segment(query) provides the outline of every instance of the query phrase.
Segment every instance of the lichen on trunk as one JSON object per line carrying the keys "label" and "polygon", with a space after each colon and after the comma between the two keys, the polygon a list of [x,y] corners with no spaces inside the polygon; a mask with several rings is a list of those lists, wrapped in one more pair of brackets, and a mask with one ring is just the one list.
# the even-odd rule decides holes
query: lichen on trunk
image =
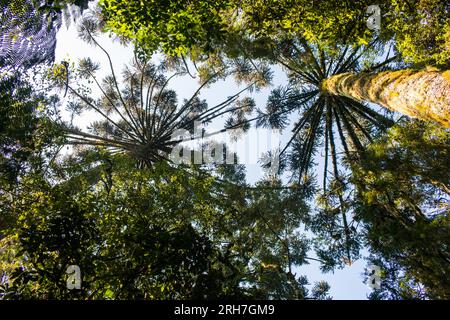
{"label": "lichen on trunk", "polygon": [[420,70],[405,69],[396,71],[387,71],[374,74],[363,73],[359,74],[349,73],[344,73],[332,76],[326,79],[322,83],[321,90],[330,94],[344,96],[360,101],[365,101],[375,103],[408,116],[425,120],[433,120],[438,122],[450,129],[450,71],[442,71],[426,69]]}

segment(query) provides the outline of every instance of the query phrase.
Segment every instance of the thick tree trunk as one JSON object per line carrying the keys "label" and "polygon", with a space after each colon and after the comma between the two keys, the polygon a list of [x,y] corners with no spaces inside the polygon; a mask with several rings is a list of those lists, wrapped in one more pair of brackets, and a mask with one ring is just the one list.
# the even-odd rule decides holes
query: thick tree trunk
{"label": "thick tree trunk", "polygon": [[450,71],[418,70],[405,69],[405,70],[383,72],[376,74],[369,74],[365,73],[359,74],[346,73],[335,75],[323,81],[322,86],[322,90],[331,94],[336,95],[346,96],[359,101],[366,101],[381,105],[390,109],[409,116],[425,120],[433,120],[438,122],[450,129]]}

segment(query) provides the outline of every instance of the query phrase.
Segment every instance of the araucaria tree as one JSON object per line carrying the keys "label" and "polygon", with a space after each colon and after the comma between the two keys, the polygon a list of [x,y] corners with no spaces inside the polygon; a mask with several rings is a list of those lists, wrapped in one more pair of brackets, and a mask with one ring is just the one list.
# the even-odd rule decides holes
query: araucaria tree
{"label": "araucaria tree", "polygon": [[[147,55],[135,54],[132,64],[123,70],[123,81],[117,77],[116,73],[109,54],[94,37],[99,27],[93,19],[85,18],[80,27],[80,36],[85,40],[101,50],[108,58],[111,73],[100,82],[95,75],[100,66],[88,58],[81,60],[77,69],[72,71],[67,62],[53,66],[48,76],[74,99],[68,104],[73,116],[87,109],[95,111],[99,119],[91,124],[90,133],[75,127],[70,123],[60,123],[62,130],[66,132],[67,143],[74,145],[106,146],[113,153],[127,153],[142,164],[149,165],[162,160],[169,160],[168,156],[173,147],[188,137],[179,137],[176,130],[183,129],[191,132],[193,139],[200,139],[202,135],[194,137],[194,123],[205,124],[225,114],[238,113],[242,116],[251,112],[254,104],[250,98],[239,100],[239,96],[252,87],[257,87],[268,81],[257,74],[248,73],[249,84],[240,91],[214,106],[208,106],[207,102],[199,97],[201,90],[227,74],[225,69],[211,75],[204,81],[200,85],[193,95],[182,103],[178,103],[176,92],[168,87],[172,78],[187,75],[189,71],[182,67],[166,77],[167,65],[166,61],[156,66]],[[96,99],[90,95],[90,88],[81,83],[72,80],[72,78],[91,81],[101,94],[100,98]],[[241,127],[243,123],[236,123],[226,129]]]}
{"label": "araucaria tree", "polygon": [[[368,253],[367,261],[379,268],[381,287],[371,292],[370,299],[448,299],[450,295],[449,220],[450,38],[449,3],[443,0],[391,0],[325,1],[296,0],[98,1],[97,9],[82,17],[78,36],[106,57],[107,72],[91,58],[62,62],[46,67],[55,57],[56,35],[68,4],[85,10],[89,0],[0,0],[0,299],[329,299],[327,282],[317,282],[309,293],[307,279],[297,268],[311,261],[319,262],[323,273],[341,268]],[[237,128],[242,134],[251,127],[286,131],[278,150],[269,152],[262,166],[278,167],[259,182],[247,185],[243,166],[216,163],[230,159],[228,150],[214,150],[214,165],[205,160],[204,152],[186,153],[187,140],[202,151],[208,146],[203,139]],[[135,50],[131,60],[119,73],[98,33],[110,32]],[[213,106],[203,99],[205,89],[227,78],[235,79],[238,90]],[[66,290],[66,266],[79,265],[83,275],[82,290]],[[271,88],[263,106],[249,94],[271,84],[272,76],[288,78],[283,85]],[[197,89],[181,102],[174,79],[197,82]],[[205,125],[223,123],[219,130],[206,134]]]}

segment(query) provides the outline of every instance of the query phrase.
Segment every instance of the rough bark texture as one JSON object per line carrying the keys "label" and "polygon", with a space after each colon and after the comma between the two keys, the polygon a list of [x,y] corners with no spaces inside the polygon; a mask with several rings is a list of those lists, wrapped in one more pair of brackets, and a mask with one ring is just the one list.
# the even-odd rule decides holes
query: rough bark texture
{"label": "rough bark texture", "polygon": [[409,116],[425,120],[433,120],[438,122],[450,129],[450,71],[422,70],[417,70],[405,69],[407,70],[381,72],[377,74],[358,74],[346,73],[335,75],[323,81],[322,86],[322,90],[334,95],[346,96],[359,101],[366,101],[381,105],[390,109]]}

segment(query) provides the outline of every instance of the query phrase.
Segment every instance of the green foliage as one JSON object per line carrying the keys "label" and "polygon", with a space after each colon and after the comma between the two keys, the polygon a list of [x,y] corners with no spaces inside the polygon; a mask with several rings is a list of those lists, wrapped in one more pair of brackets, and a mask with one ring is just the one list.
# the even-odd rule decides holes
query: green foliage
{"label": "green foliage", "polygon": [[[166,54],[173,55],[192,53],[196,56],[220,51],[236,57],[236,50],[242,55],[242,49],[236,47],[234,40],[249,37],[256,41],[269,39],[273,40],[296,37],[319,44],[324,48],[335,48],[337,44],[366,45],[376,37],[386,43],[393,39],[405,59],[412,62],[445,65],[449,62],[449,6],[446,0],[420,0],[408,1],[386,0],[377,2],[381,10],[381,31],[372,31],[366,26],[370,15],[366,9],[374,3],[368,0],[352,1],[267,0],[235,1],[152,1],[145,2],[104,0],[101,4],[103,17],[108,30],[136,42],[139,46],[154,51],[160,49]],[[264,56],[270,56],[270,51],[265,50]]]}
{"label": "green foliage", "polygon": [[179,55],[196,46],[200,46],[206,53],[214,42],[223,38],[223,30],[226,26],[226,20],[219,14],[229,6],[230,2],[222,0],[218,1],[161,1],[157,0],[147,1],[128,1],[104,0],[100,3],[106,24],[106,29],[138,42],[142,47],[152,53],[161,48],[169,55]]}
{"label": "green foliage", "polygon": [[367,233],[367,241],[372,255],[370,260],[384,269],[386,274],[382,284],[382,292],[374,292],[374,297],[397,298],[422,298],[443,299],[448,298],[450,290],[449,275],[449,263],[450,253],[448,249],[449,237],[449,201],[450,169],[448,160],[450,155],[449,132],[433,124],[414,121],[402,122],[391,129],[385,137],[370,146],[365,158],[352,168],[353,174],[352,181],[359,187],[355,205],[355,213],[358,221],[362,222]]}
{"label": "green foliage", "polygon": [[377,32],[369,30],[367,23],[368,18],[367,7],[374,4],[373,1],[307,1],[303,0],[289,1],[262,1],[243,1],[242,5],[247,28],[257,35],[277,37],[283,33],[302,37],[308,41],[320,43],[324,47],[334,48],[337,44],[347,44],[358,45],[369,44],[376,36],[385,42],[394,39],[397,49],[407,61],[416,63],[427,64],[448,65],[450,57],[449,42],[450,23],[448,18],[450,8],[447,0],[419,0],[409,1],[387,0],[377,2],[381,11],[381,30]]}
{"label": "green foliage", "polygon": [[0,238],[11,233],[12,229],[16,226],[17,216],[15,209],[13,196],[20,187],[23,177],[29,174],[45,174],[47,164],[58,147],[54,144],[59,140],[60,133],[49,119],[53,112],[51,107],[56,97],[48,97],[41,93],[36,92],[25,76],[18,73],[5,73],[0,80]]}
{"label": "green foliage", "polygon": [[390,0],[386,6],[383,6],[383,20],[386,37],[391,34],[394,38],[396,42],[398,51],[401,52],[406,61],[422,65],[429,64],[435,64],[444,67],[448,67],[450,60],[450,6],[447,0],[424,0],[406,1]]}
{"label": "green foliage", "polygon": [[367,44],[371,36],[371,32],[366,27],[365,11],[367,6],[365,1],[352,1],[350,6],[349,1],[316,1],[312,2],[303,0],[289,1],[260,0],[258,1],[243,1],[242,5],[244,13],[245,26],[251,30],[251,32],[257,35],[269,35],[274,39],[279,33],[298,36],[312,42],[318,42],[334,46],[336,43],[344,43]]}
{"label": "green foliage", "polygon": [[53,62],[56,46],[56,33],[60,28],[62,21],[62,13],[68,5],[76,5],[82,11],[87,8],[89,0],[20,0],[14,1],[0,0],[0,67],[28,68],[41,63],[46,63]]}
{"label": "green foliage", "polygon": [[[18,227],[9,230],[8,236],[2,239],[3,278],[7,280],[3,285],[3,299],[129,299],[280,298],[305,298],[308,294],[306,279],[292,273],[292,268],[305,263],[309,245],[305,235],[293,233],[309,209],[306,204],[300,205],[295,195],[281,188],[269,191],[272,185],[261,185],[255,189],[220,181],[198,168],[173,168],[163,163],[154,166],[151,170],[132,168],[133,161],[119,156],[111,158],[105,153],[93,150],[69,158],[61,164],[52,166],[53,181],[62,181],[55,186],[35,176],[24,177],[22,183],[25,188],[13,199]],[[69,291],[65,286],[67,265],[80,265],[83,279],[82,290]],[[229,167],[224,173],[225,181],[243,173]],[[328,289],[322,285],[321,295],[314,290],[314,298],[324,298]],[[88,173],[95,170],[96,180]]]}
{"label": "green foliage", "polygon": [[51,99],[40,93],[36,93],[33,87],[17,73],[4,74],[0,80],[0,172],[1,190],[8,185],[13,184],[24,170],[30,167],[31,162],[39,162],[40,153],[50,144],[57,133],[53,128],[49,120],[50,111],[46,104],[51,104]]}
{"label": "green foliage", "polygon": [[[101,27],[137,44],[133,63],[125,68],[122,79],[117,78],[110,59],[111,73],[100,82],[95,76],[100,66],[90,59],[82,59],[76,67],[66,62],[53,66],[47,74],[53,88],[63,89],[69,96],[70,123],[60,121],[57,98],[43,95],[16,73],[5,72],[0,82],[0,299],[197,299],[246,298],[269,299],[328,299],[329,284],[317,282],[309,293],[307,277],[295,274],[294,269],[308,262],[310,249],[315,249],[322,271],[331,271],[359,257],[362,246],[369,247],[369,262],[382,268],[382,288],[371,293],[371,299],[449,299],[449,277],[449,133],[429,123],[401,121],[384,135],[380,136],[393,122],[363,103],[325,93],[321,83],[330,76],[345,72],[366,72],[391,67],[398,55],[374,65],[374,58],[381,47],[392,40],[406,62],[447,66],[449,58],[448,3],[439,0],[381,1],[382,29],[376,33],[368,30],[366,8],[372,1],[253,1],[127,1],[101,0],[101,16],[84,18],[79,31],[81,38],[101,49],[110,58],[95,38]],[[242,166],[172,167],[166,156],[179,141],[171,138],[177,128],[191,130],[195,120],[207,123],[227,113],[226,128],[248,129],[252,120],[261,128],[286,129],[295,111],[301,113],[281,154],[281,170],[288,168],[292,173],[289,187],[274,178],[248,187]],[[0,44],[2,65],[25,66],[53,60],[55,37],[64,8],[70,3],[86,8],[88,0],[68,1],[38,1],[0,2],[3,11]],[[237,81],[251,85],[213,108],[199,98],[200,89],[232,73]],[[289,85],[273,89],[263,110],[251,98],[237,99],[245,90],[258,89],[271,81],[268,63],[279,63],[288,71]],[[176,92],[167,88],[172,70],[177,75],[190,75],[185,55],[193,60],[202,84],[190,99],[178,104]],[[324,149],[323,192],[319,195],[314,215],[309,205],[316,190],[312,169],[320,147]],[[73,264],[80,265],[83,279],[82,290],[69,291],[66,287],[66,267]],[[73,117],[91,109],[103,118],[91,124],[87,131],[73,126]],[[65,143],[74,146],[74,152],[59,160],[49,149],[59,148]],[[151,54],[160,50],[167,55],[160,65],[151,64]],[[60,133],[55,127],[63,130],[66,141],[53,144]],[[92,96],[94,85],[102,94],[100,98]],[[305,230],[314,232],[314,239],[306,238]],[[29,35],[41,45],[30,46]],[[352,169],[347,176],[343,164]]]}

